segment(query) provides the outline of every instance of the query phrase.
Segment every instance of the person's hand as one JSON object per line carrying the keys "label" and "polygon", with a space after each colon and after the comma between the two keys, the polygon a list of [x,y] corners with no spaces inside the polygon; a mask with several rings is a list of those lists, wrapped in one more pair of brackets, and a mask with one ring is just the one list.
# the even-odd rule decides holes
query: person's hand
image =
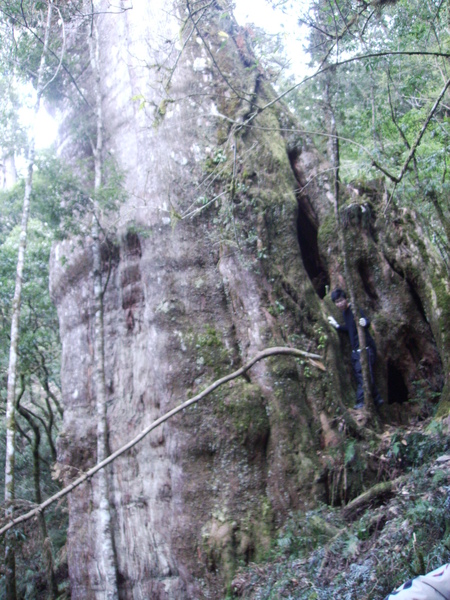
{"label": "person's hand", "polygon": [[365,318],[361,317],[359,320],[359,325],[362,327],[366,327],[367,325],[367,320]]}
{"label": "person's hand", "polygon": [[333,326],[334,328],[338,329],[339,327],[339,325],[337,321],[331,316],[327,316],[329,324]]}

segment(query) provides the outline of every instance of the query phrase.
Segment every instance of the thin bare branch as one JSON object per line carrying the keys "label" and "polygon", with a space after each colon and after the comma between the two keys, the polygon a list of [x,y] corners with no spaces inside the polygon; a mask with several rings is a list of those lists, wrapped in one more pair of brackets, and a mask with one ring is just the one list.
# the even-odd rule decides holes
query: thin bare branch
{"label": "thin bare branch", "polygon": [[304,78],[299,82],[289,88],[262,107],[261,107],[250,116],[244,124],[245,125],[254,119],[259,113],[272,106],[278,102],[300,86],[313,79],[319,75],[331,69],[349,64],[356,61],[374,58],[381,58],[387,56],[429,56],[450,58],[450,53],[446,52],[409,51],[385,51],[387,52],[371,53],[357,56],[332,63],[320,68],[313,74]]}
{"label": "thin bare branch", "polygon": [[442,99],[450,85],[450,79],[448,79],[442,90],[440,94],[436,100],[416,140],[412,147],[404,164],[398,178],[398,182],[400,182],[404,175],[408,167],[410,162],[413,158],[418,147],[427,128],[439,105]]}

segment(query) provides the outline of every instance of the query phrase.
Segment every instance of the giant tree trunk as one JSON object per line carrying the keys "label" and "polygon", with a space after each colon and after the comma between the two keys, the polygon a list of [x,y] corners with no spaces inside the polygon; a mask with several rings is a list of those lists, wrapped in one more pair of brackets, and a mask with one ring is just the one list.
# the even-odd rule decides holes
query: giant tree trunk
{"label": "giant tree trunk", "polygon": [[[331,307],[326,286],[338,283],[343,271],[337,252],[329,166],[297,131],[289,111],[276,103],[252,120],[252,127],[241,127],[246,118],[275,97],[256,64],[245,31],[237,27],[220,2],[173,12],[163,1],[134,3],[134,8],[121,14],[108,14],[106,2],[97,4],[106,151],[112,153],[125,171],[128,200],[116,217],[119,225],[109,284],[103,297],[107,422],[111,452],[163,413],[246,361],[264,347],[289,344],[325,355],[326,372],[284,356],[254,366],[247,381],[237,382],[172,420],[112,465],[110,494],[115,508],[112,518],[121,599],[178,599],[221,597],[238,563],[257,559],[268,549],[271,535],[291,509],[310,506],[313,499],[328,499],[319,473],[325,466],[328,447],[339,443],[339,424],[354,401],[350,375],[343,368],[338,339],[328,328],[326,316]],[[435,374],[429,377],[432,386],[443,387],[437,343],[445,366],[447,347],[423,272],[423,289],[402,279],[401,243],[391,256],[382,241],[390,234],[375,205],[368,224],[357,219],[346,221],[351,241],[358,240],[351,258],[359,297],[367,299],[385,358],[380,361],[381,382],[387,397],[388,369],[399,373],[409,394],[426,355]],[[59,457],[76,474],[95,463],[94,316],[92,257],[88,240],[60,243],[53,253],[51,287],[60,317],[63,356],[62,375],[65,431],[59,443]],[[68,554],[73,600],[103,599],[107,585],[99,575],[93,503],[99,484],[95,477],[89,484],[71,493]],[[86,147],[81,140],[67,140],[68,156],[78,156]],[[418,331],[405,332],[407,321]],[[377,243],[373,228],[380,226]]]}

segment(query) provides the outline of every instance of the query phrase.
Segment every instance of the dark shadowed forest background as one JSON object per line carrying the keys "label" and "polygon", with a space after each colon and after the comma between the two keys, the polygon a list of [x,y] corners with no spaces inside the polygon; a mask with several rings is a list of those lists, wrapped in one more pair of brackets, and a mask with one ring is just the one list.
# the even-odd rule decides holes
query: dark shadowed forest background
{"label": "dark shadowed forest background", "polygon": [[[179,600],[211,598],[380,600],[404,581],[447,563],[450,555],[450,284],[450,127],[450,0],[282,0],[271,5],[285,26],[274,35],[253,24],[238,24],[227,0],[116,0],[0,0],[0,375],[1,379],[0,484],[5,491],[1,519],[0,599]],[[356,411],[349,338],[329,325],[328,316],[344,322],[330,295],[337,286],[371,318],[370,331],[379,351],[374,375],[385,404],[376,408],[371,395],[369,366],[362,352],[365,406]],[[44,107],[59,125],[57,141],[43,151],[35,141]],[[287,30],[304,42],[304,68],[290,65]]]}

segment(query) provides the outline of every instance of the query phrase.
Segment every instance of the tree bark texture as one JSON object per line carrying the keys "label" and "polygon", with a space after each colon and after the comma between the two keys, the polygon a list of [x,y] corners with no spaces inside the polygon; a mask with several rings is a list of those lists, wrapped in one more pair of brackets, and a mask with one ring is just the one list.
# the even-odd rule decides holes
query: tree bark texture
{"label": "tree bark texture", "polygon": [[[109,283],[103,296],[105,383],[109,451],[113,452],[163,414],[267,347],[289,345],[325,356],[326,372],[290,357],[273,357],[254,366],[245,379],[227,383],[212,398],[177,415],[112,464],[109,493],[120,597],[129,600],[221,597],[238,564],[261,557],[269,546],[272,533],[289,512],[327,494],[319,478],[329,446],[340,442],[339,424],[355,400],[346,344],[329,328],[325,317],[334,309],[326,289],[342,283],[343,271],[337,247],[330,166],[298,131],[289,110],[279,103],[269,106],[275,95],[256,64],[248,36],[218,3],[172,10],[162,1],[134,3],[132,9],[118,14],[106,3],[97,2],[105,156],[114,156],[124,172],[128,199],[118,213],[101,223],[115,243]],[[372,317],[381,356],[378,375],[383,393],[388,396],[389,371],[400,373],[407,394],[414,394],[414,380],[425,379],[438,390],[442,388],[448,341],[441,329],[447,290],[435,298],[416,243],[403,241],[409,216],[406,212],[388,224],[382,218],[377,194],[354,207],[345,189],[343,207],[357,294]],[[73,479],[96,464],[95,317],[91,239],[62,242],[53,251],[50,287],[59,312],[63,353],[64,432],[59,441],[59,459]],[[98,568],[101,550],[96,544],[95,500],[99,485],[96,477],[69,496],[68,558],[73,600],[104,599],[106,587]],[[85,152],[89,144],[66,133],[65,151],[69,160]],[[86,73],[80,75],[80,86],[93,90]],[[246,126],[257,105],[268,107]],[[434,277],[441,267],[438,257],[433,255]],[[74,109],[72,120],[83,111]]]}

